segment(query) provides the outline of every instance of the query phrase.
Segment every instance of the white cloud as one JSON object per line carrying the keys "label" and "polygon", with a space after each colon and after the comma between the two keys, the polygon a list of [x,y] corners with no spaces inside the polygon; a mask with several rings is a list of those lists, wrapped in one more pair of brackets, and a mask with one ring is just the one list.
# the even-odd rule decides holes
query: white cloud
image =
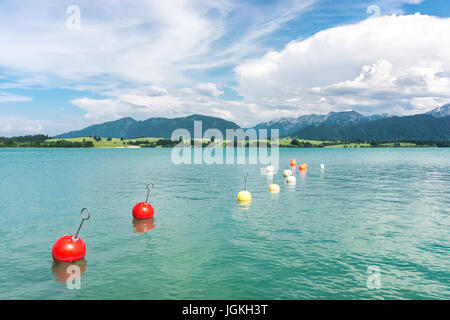
{"label": "white cloud", "polygon": [[445,40],[445,35],[450,33],[450,20],[417,14],[405,16],[386,16],[368,19],[356,24],[338,27],[322,31],[307,39],[291,42],[281,51],[271,51],[261,58],[246,62],[235,68],[238,84],[236,90],[245,97],[245,101],[259,104],[263,115],[268,110],[273,110],[280,114],[296,116],[300,113],[325,112],[352,108],[364,112],[393,112],[399,114],[423,112],[426,100],[428,106],[434,107],[443,102],[450,101],[450,42]]}
{"label": "white cloud", "polygon": [[223,94],[225,92],[217,88],[216,84],[209,82],[206,83],[201,83],[194,87],[194,90],[198,93],[202,95],[213,97],[218,97],[218,96]]}
{"label": "white cloud", "polygon": [[5,116],[0,118],[0,134],[8,136],[14,135],[33,134],[39,134],[43,132],[45,121],[37,120],[30,120],[25,118],[21,116]]}
{"label": "white cloud", "polygon": [[195,114],[201,114],[219,117],[233,121],[237,121],[242,124],[247,122],[242,121],[240,116],[244,111],[257,117],[257,111],[251,111],[254,107],[253,105],[239,101],[223,100],[218,97],[219,91],[214,84],[213,86],[207,85],[202,91],[197,87],[193,88],[171,89],[161,89],[167,93],[158,95],[151,95],[145,87],[132,90],[118,90],[109,92],[110,98],[104,99],[88,98],[86,97],[72,100],[71,103],[85,111],[85,119],[97,122],[111,120],[126,116],[133,116],[139,119],[146,118],[150,116],[157,117],[180,117]]}
{"label": "white cloud", "polygon": [[130,87],[137,85],[169,86],[192,85],[190,77],[186,74],[186,70],[203,69],[230,64],[253,52],[262,52],[261,39],[279,28],[317,0],[292,0],[261,9],[251,5],[232,0],[213,1],[205,0],[144,1],[138,0],[121,1],[99,0],[94,2],[87,0],[76,1],[81,13],[81,28],[74,30],[66,28],[66,21],[69,17],[66,11],[70,1],[49,0],[44,3],[26,0],[21,2],[7,1],[0,3],[0,45],[8,50],[0,50],[0,66],[11,75],[21,78],[41,75],[35,80],[46,86],[94,85],[104,78],[115,81],[130,82]]}
{"label": "white cloud", "polygon": [[32,98],[30,97],[12,94],[5,92],[0,92],[0,103],[7,102],[25,102],[32,101]]}
{"label": "white cloud", "polygon": [[450,100],[450,78],[437,75],[436,71],[431,68],[420,67],[422,68],[413,67],[405,70],[397,75],[393,74],[393,66],[387,59],[382,59],[370,66],[363,66],[360,75],[353,80],[349,80],[322,87],[316,87],[311,89],[310,93],[325,98],[325,101],[332,101],[338,105],[346,105],[357,108],[361,111],[380,112],[391,112],[393,107],[402,114],[413,114],[427,111]]}
{"label": "white cloud", "polygon": [[87,120],[92,118],[97,119],[107,117],[118,118],[133,111],[133,107],[126,103],[119,101],[111,99],[100,99],[82,98],[71,100],[72,104],[78,107],[86,112],[84,116]]}
{"label": "white cloud", "polygon": [[[68,81],[79,82],[89,82],[89,77],[98,77],[109,75],[128,81],[156,84],[180,78],[179,64],[187,62],[207,51],[211,42],[221,34],[221,17],[229,11],[227,3],[219,4],[207,1],[203,2],[193,2],[180,0],[168,1],[145,1],[131,0],[126,2],[99,0],[94,4],[90,1],[76,1],[81,9],[81,29],[72,31],[66,27],[68,2],[51,0],[44,4],[31,1],[19,2],[7,2],[0,5],[0,43],[5,50],[0,50],[0,66],[14,74],[46,74]],[[208,15],[213,11],[219,19],[211,19]]]}
{"label": "white cloud", "polygon": [[233,121],[234,120],[236,120],[236,116],[235,118],[232,113],[228,110],[226,110],[215,108],[211,108],[212,113],[211,115],[225,119]]}

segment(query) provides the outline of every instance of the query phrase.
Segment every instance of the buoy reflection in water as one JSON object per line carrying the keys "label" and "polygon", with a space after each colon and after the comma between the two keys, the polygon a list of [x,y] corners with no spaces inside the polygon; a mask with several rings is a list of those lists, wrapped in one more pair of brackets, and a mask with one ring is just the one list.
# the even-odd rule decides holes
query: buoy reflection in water
{"label": "buoy reflection in water", "polygon": [[272,193],[270,194],[272,202],[274,200],[278,200],[280,196],[280,194],[278,193]]}
{"label": "buoy reflection in water", "polygon": [[291,166],[290,169],[292,173],[292,175],[296,175],[296,170],[297,172],[296,167],[297,166]]}
{"label": "buoy reflection in water", "polygon": [[239,207],[242,211],[246,211],[249,210],[251,203],[251,201],[238,201],[238,205]]}
{"label": "buoy reflection in water", "polygon": [[302,181],[306,180],[307,175],[306,171],[299,171],[299,177],[301,178],[301,182]]}
{"label": "buoy reflection in water", "polygon": [[133,218],[132,223],[136,233],[144,233],[155,228],[154,219],[155,218],[143,219],[139,219]]}
{"label": "buoy reflection in water", "polygon": [[67,283],[67,281],[71,281],[72,283],[76,283],[80,280],[79,278],[85,274],[87,267],[87,261],[84,259],[73,262],[58,262],[54,261],[51,269],[56,278],[55,281],[58,282],[62,282]]}
{"label": "buoy reflection in water", "polygon": [[285,184],[285,189],[289,192],[295,192],[296,190],[296,184]]}

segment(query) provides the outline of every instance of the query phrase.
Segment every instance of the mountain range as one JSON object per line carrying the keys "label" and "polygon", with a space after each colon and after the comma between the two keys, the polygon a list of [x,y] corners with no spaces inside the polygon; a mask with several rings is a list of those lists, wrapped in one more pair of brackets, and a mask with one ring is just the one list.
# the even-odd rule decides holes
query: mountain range
{"label": "mountain range", "polygon": [[319,124],[324,124],[332,126],[339,126],[352,125],[387,118],[391,116],[387,114],[366,116],[365,116],[355,111],[346,111],[342,112],[331,112],[325,115],[319,115],[315,114],[307,115],[303,115],[297,118],[283,118],[261,123],[255,126],[254,129],[280,129],[279,136],[286,136],[309,126]]}
{"label": "mountain range", "polygon": [[[386,114],[365,116],[355,111],[331,112],[325,115],[303,115],[297,118],[284,118],[258,124],[252,129],[280,129],[280,137],[292,137],[315,140],[350,140],[383,141],[432,140],[446,141],[450,139],[450,103],[423,114],[399,117]],[[169,138],[174,130],[180,128],[187,129],[193,137],[194,127],[194,121],[202,121],[203,132],[210,128],[215,128],[221,131],[225,138],[226,129],[235,129],[240,128],[236,123],[219,118],[201,115],[192,115],[190,116],[170,119],[166,118],[151,118],[141,121],[135,120],[129,117],[90,126],[78,131],[73,131],[56,136],[55,138],[72,138],[88,136],[93,136],[130,139],[141,137],[154,137]]]}
{"label": "mountain range", "polygon": [[362,121],[340,125],[332,124],[324,122],[312,125],[289,134],[290,136],[310,140],[352,140],[375,141],[389,141],[428,140],[445,141],[450,140],[450,103],[446,105],[436,108],[424,114],[409,116],[398,117],[394,116],[387,116],[373,120],[363,119]]}

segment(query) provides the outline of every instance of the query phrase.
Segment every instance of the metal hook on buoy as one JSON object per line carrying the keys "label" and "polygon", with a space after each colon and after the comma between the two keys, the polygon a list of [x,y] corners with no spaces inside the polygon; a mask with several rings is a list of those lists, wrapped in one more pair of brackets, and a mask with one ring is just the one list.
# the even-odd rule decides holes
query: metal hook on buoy
{"label": "metal hook on buoy", "polygon": [[149,195],[151,191],[152,190],[154,189],[154,185],[153,183],[149,183],[148,185],[147,183],[147,194],[146,198],[145,203],[149,203],[148,202]]}
{"label": "metal hook on buoy", "polygon": [[247,186],[248,172],[247,172],[245,173],[244,174],[244,178],[245,182],[244,186],[244,190],[247,190]]}
{"label": "metal hook on buoy", "polygon": [[[77,241],[78,239],[78,235],[83,224],[85,220],[89,220],[91,215],[90,210],[87,208],[83,208],[81,211],[80,216],[81,214],[81,219],[82,219],[75,236],[73,238],[74,241]],[[87,215],[82,214],[85,212],[87,212]]]}

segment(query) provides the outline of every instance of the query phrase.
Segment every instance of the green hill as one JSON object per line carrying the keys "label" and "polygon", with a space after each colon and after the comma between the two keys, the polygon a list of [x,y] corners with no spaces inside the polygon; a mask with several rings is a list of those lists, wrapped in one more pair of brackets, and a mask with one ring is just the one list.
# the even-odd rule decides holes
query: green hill
{"label": "green hill", "polygon": [[170,138],[172,133],[176,129],[183,128],[188,130],[193,138],[194,126],[194,121],[202,121],[202,126],[203,132],[211,128],[219,129],[225,137],[226,129],[236,129],[240,127],[233,122],[219,118],[201,115],[192,115],[190,116],[172,119],[164,118],[151,118],[142,121],[138,121],[128,117],[117,120],[90,126],[81,130],[68,132],[54,137],[62,139],[92,136],[117,138],[132,139],[142,137],[151,137]]}

